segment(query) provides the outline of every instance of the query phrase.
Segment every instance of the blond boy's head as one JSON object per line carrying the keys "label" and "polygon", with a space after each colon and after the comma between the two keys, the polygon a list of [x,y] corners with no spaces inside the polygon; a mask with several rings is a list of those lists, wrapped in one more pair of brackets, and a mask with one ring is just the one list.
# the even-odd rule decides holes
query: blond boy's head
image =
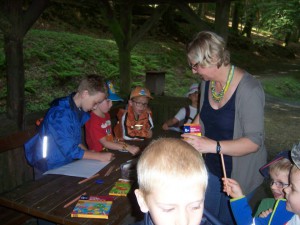
{"label": "blond boy's head", "polygon": [[202,217],[204,202],[204,198],[208,180],[207,171],[201,154],[195,150],[192,146],[180,139],[168,138],[161,138],[151,143],[145,150],[139,160],[137,168],[139,188],[135,192],[139,204],[141,209],[144,213],[149,212],[155,225],[166,224],[171,225],[180,220],[189,220],[191,225],[200,223]]}
{"label": "blond boy's head", "polygon": [[286,158],[283,158],[274,163],[269,166],[269,173],[276,173],[274,174],[280,173],[284,173],[287,177],[289,173],[291,168],[292,164],[290,160]]}
{"label": "blond boy's head", "polygon": [[289,173],[292,165],[290,160],[287,158],[282,158],[277,161],[276,161],[269,166],[269,172],[271,180],[271,181],[270,185],[271,191],[275,199],[280,199],[285,198],[284,188],[288,186],[289,184]]}

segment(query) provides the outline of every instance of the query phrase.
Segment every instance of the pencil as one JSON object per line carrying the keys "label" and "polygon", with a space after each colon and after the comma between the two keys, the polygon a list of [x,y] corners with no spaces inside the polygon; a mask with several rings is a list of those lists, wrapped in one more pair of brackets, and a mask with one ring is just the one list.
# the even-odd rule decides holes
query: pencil
{"label": "pencil", "polygon": [[[225,185],[227,185],[227,179],[226,181],[227,178],[225,166],[223,154],[221,152],[220,154],[221,160],[223,173],[225,180]],[[228,192],[227,190],[227,195],[229,195]]]}
{"label": "pencil", "polygon": [[86,182],[94,178],[99,176],[99,174],[96,174],[88,178],[82,180],[77,183],[80,184],[81,184]]}
{"label": "pencil", "polygon": [[71,201],[64,205],[64,208],[66,208],[75,202],[79,200],[82,195],[86,195],[86,192],[83,193]]}
{"label": "pencil", "polygon": [[110,175],[110,174],[114,168],[115,166],[114,165],[110,167],[107,171],[104,176],[106,176]]}

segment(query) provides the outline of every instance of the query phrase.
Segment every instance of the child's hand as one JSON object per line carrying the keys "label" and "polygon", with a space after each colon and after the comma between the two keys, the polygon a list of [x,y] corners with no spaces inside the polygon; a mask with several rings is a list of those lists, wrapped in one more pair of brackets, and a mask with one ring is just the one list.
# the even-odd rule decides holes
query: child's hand
{"label": "child's hand", "polygon": [[129,151],[132,155],[136,155],[140,150],[140,148],[136,146],[132,145],[128,145],[127,147],[128,153]]}
{"label": "child's hand", "polygon": [[109,161],[113,161],[111,160],[115,159],[115,155],[113,153],[107,152],[100,152],[102,153],[98,153],[98,160],[101,161],[105,162]]}
{"label": "child's hand", "polygon": [[243,194],[240,186],[238,182],[233,179],[229,178],[222,178],[223,182],[223,191],[227,193],[233,198],[238,198],[243,196]]}
{"label": "child's hand", "polygon": [[266,218],[271,212],[272,214],[272,208],[269,209],[264,211],[259,214],[260,219],[261,218]]}
{"label": "child's hand", "polygon": [[168,130],[169,127],[168,127],[167,123],[164,123],[162,127],[163,130]]}
{"label": "child's hand", "polygon": [[148,133],[147,138],[152,138],[153,133],[152,130],[149,130]]}

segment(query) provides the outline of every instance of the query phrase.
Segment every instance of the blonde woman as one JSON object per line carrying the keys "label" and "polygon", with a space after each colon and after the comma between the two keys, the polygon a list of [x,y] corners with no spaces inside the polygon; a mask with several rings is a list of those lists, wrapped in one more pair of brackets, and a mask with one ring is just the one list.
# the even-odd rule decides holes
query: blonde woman
{"label": "blonde woman", "polygon": [[229,198],[226,194],[222,192],[222,186],[221,177],[224,176],[221,165],[220,154],[224,155],[224,159],[227,177],[235,179],[240,183],[248,198],[253,196],[255,189],[262,183],[263,178],[260,174],[258,169],[266,163],[266,151],[264,145],[264,112],[265,98],[263,89],[260,83],[244,70],[230,63],[230,54],[226,47],[223,38],[212,32],[203,31],[197,34],[195,38],[187,45],[187,56],[193,73],[199,75],[203,80],[201,86],[200,108],[199,113],[201,120],[197,116],[194,122],[201,122],[203,129],[203,137],[194,136],[189,134],[183,134],[188,143],[195,147],[199,152],[205,154],[205,162],[209,172],[209,181],[205,201],[205,208],[218,218],[225,224],[234,224],[233,218],[231,214],[228,202]]}

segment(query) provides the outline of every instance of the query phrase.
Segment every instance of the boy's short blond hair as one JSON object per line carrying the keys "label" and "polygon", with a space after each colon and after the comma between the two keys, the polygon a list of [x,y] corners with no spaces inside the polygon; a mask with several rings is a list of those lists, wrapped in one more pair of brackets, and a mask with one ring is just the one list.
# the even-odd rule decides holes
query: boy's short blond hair
{"label": "boy's short blond hair", "polygon": [[87,75],[80,83],[78,87],[78,91],[79,93],[84,91],[86,90],[88,91],[90,95],[94,95],[98,93],[98,92],[105,93],[107,94],[108,90],[107,85],[105,82],[103,77],[99,75],[95,74],[89,74],[91,75]]}
{"label": "boy's short blond hair", "polygon": [[217,65],[218,69],[223,63],[226,67],[230,62],[230,53],[226,48],[226,44],[223,38],[212,32],[207,31],[203,31],[198,33],[195,37],[187,46],[187,55],[189,61],[193,61],[203,67],[208,67],[212,65]]}
{"label": "boy's short blond hair", "polygon": [[207,171],[202,157],[200,153],[194,149],[191,145],[180,139],[170,138],[161,138],[152,142],[146,148],[139,159],[137,167],[139,190],[145,195],[149,195],[154,188],[169,185],[174,181],[180,180],[181,182],[190,181],[199,181],[200,185],[203,184],[203,193],[206,190],[208,179]]}
{"label": "boy's short blond hair", "polygon": [[287,174],[288,175],[290,171],[292,164],[292,163],[289,159],[285,158],[283,158],[274,163],[269,166],[269,173],[273,172],[274,173],[282,172]]}

